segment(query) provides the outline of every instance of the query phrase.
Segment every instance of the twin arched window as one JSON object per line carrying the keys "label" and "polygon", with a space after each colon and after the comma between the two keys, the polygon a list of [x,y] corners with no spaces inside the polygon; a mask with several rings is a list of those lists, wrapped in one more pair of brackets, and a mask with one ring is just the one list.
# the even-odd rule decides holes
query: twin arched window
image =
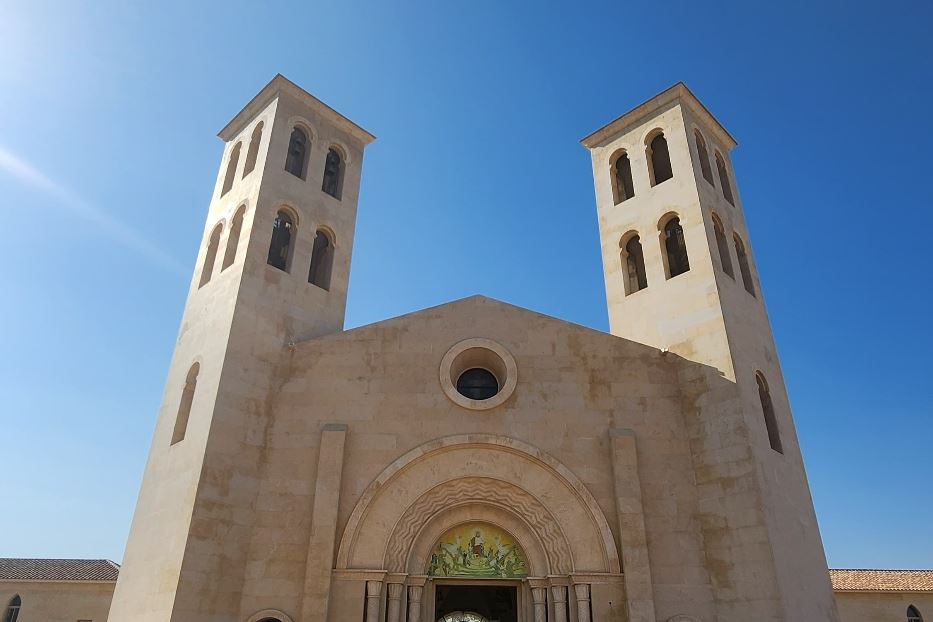
{"label": "twin arched window", "polygon": [[[245,177],[254,170],[258,156],[258,152],[260,145],[264,124],[261,120],[254,128],[252,132],[248,149],[242,177]],[[236,172],[242,148],[242,142],[237,142],[231,151],[228,161],[220,194],[223,196],[232,189],[236,176]]]}
{"label": "twin arched window", "polygon": [[18,618],[21,607],[21,597],[17,594],[9,601],[3,618],[3,622],[16,622]]}
{"label": "twin arched window", "polygon": [[686,272],[690,269],[686,246],[682,227],[679,218],[675,216],[669,219],[662,229],[662,235],[665,250],[667,278],[672,278]]}
{"label": "twin arched window", "polygon": [[762,411],[771,448],[779,453],[783,453],[783,449],[778,426],[768,385],[762,373],[756,371],[756,379]]}
{"label": "twin arched window", "polygon": [[647,287],[647,281],[643,251],[639,236],[636,234],[631,236],[622,248],[621,257],[624,276],[624,290],[626,295],[630,295]]}
{"label": "twin arched window", "polygon": [[272,266],[281,270],[288,272],[289,270],[293,244],[293,235],[295,228],[295,222],[292,216],[284,210],[280,210],[276,215],[273,224],[272,236],[267,259],[267,263]]}
{"label": "twin arched window", "polygon": [[173,445],[179,442],[185,438],[187,427],[196,387],[200,364],[196,362],[191,367],[188,372],[182,392],[172,437],[171,444]]}
{"label": "twin arched window", "polygon": [[289,142],[285,168],[286,171],[302,179],[304,179],[309,149],[307,133],[302,128],[295,126],[292,131]]}
{"label": "twin arched window", "polygon": [[649,169],[651,185],[655,186],[673,177],[671,161],[667,142],[663,132],[659,131],[648,142],[646,153],[649,164]]}

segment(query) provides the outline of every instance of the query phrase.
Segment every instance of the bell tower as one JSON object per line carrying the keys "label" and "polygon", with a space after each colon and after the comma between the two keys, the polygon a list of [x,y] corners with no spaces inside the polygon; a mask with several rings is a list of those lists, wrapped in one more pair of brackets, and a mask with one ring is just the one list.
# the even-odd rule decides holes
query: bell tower
{"label": "bell tower", "polygon": [[259,519],[254,505],[268,417],[267,402],[277,387],[276,374],[288,363],[290,343],[342,331],[364,149],[375,137],[282,76],[277,74],[220,132],[224,151],[156,425],[109,619],[115,621],[213,620],[238,617],[247,545]]}
{"label": "bell tower", "polygon": [[611,334],[669,351],[685,359],[717,369],[736,394],[737,414],[726,413],[702,424],[691,441],[712,588],[722,620],[760,619],[789,620],[837,620],[823,549],[778,358],[753,257],[752,247],[729,156],[737,142],[682,82],[678,83],[581,140],[592,160]]}

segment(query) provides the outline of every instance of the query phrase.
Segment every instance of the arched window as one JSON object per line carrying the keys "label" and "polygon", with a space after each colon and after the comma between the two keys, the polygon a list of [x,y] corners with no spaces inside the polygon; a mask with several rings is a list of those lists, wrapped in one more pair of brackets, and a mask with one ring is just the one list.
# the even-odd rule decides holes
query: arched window
{"label": "arched window", "polygon": [[313,246],[309,274],[309,283],[317,286],[329,291],[334,254],[334,245],[332,240],[328,234],[322,230],[317,230]]}
{"label": "arched window", "polygon": [[221,270],[223,270],[232,265],[235,260],[244,218],[246,205],[239,207],[231,222],[231,227],[229,232]]}
{"label": "arched window", "polygon": [[309,145],[308,144],[308,137],[305,131],[299,127],[295,127],[292,131],[290,138],[285,167],[286,171],[300,178],[304,179]]}
{"label": "arched window", "polygon": [[189,417],[195,392],[200,366],[197,362],[192,365],[186,377],[185,384],[182,391],[171,442],[172,446],[185,438],[187,427]]}
{"label": "arched window", "polygon": [[244,166],[243,177],[245,177],[254,170],[256,163],[261,140],[264,123],[260,121],[253,130],[250,141]]}
{"label": "arched window", "polygon": [[672,167],[667,142],[662,132],[659,131],[651,138],[647,148],[650,178],[652,186],[657,185],[673,177]]}
{"label": "arched window", "polygon": [[3,622],[16,622],[21,608],[21,597],[17,594],[10,600],[3,618]]}
{"label": "arched window", "polygon": [[214,229],[210,236],[203,266],[201,278],[199,284],[199,288],[208,283],[211,279],[221,236],[223,228],[223,224],[218,224]]}
{"label": "arched window", "polygon": [[750,270],[748,258],[744,244],[736,233],[733,236],[735,248],[744,287],[751,295],[755,296],[755,289]]}
{"label": "arched window", "polygon": [[723,226],[721,222],[714,213],[712,217],[714,226],[716,241],[723,271],[730,277],[734,279],[734,273],[729,249]]}
{"label": "arched window", "polygon": [[326,158],[322,186],[322,190],[326,193],[338,199],[342,198],[341,197],[343,170],[343,160],[340,154],[336,149],[332,147],[328,151]]}
{"label": "arched window", "polygon": [[703,177],[710,185],[714,185],[714,182],[707,147],[703,137],[699,130],[694,130],[695,143],[698,153]]}
{"label": "arched window", "polygon": [[672,278],[686,272],[690,269],[689,263],[683,230],[678,217],[671,217],[664,226],[662,236],[666,262],[667,274],[667,278]]}
{"label": "arched window", "polygon": [[232,187],[234,180],[241,149],[241,143],[237,143],[231,152],[228,162],[221,193],[221,196],[225,195]]}
{"label": "arched window", "polygon": [[291,256],[293,235],[295,231],[295,224],[293,219],[285,210],[280,210],[277,214],[273,224],[273,229],[267,261],[268,264],[288,273]]}
{"label": "arched window", "polygon": [[923,622],[922,617],[918,609],[915,606],[911,605],[907,608],[907,622]]}
{"label": "arched window", "polygon": [[761,406],[771,448],[779,453],[783,453],[782,445],[778,427],[770,393],[768,386],[761,372],[756,372],[756,378]]}
{"label": "arched window", "polygon": [[621,258],[623,273],[624,285],[624,289],[626,296],[646,288],[647,284],[646,274],[642,247],[639,236],[635,234],[626,241],[624,236],[620,245],[622,247]]}
{"label": "arched window", "polygon": [[612,184],[614,204],[618,204],[635,196],[630,161],[627,152],[623,151],[613,159],[611,167]]}
{"label": "arched window", "polygon": [[725,162],[721,154],[717,151],[715,156],[723,195],[728,202],[734,206],[734,200],[729,177]]}

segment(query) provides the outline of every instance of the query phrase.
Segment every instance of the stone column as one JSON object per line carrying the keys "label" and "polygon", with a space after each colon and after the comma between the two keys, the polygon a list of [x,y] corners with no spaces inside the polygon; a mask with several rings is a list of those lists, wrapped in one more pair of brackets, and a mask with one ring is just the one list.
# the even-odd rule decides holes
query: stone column
{"label": "stone column", "polygon": [[547,622],[547,595],[546,588],[542,587],[536,587],[531,589],[534,613],[534,622]]}
{"label": "stone column", "polygon": [[554,604],[554,622],[567,622],[567,586],[551,586],[552,597]]}
{"label": "stone column", "polygon": [[327,619],[336,536],[336,528],[343,464],[345,442],[348,428],[346,424],[324,424],[321,432],[320,445],[313,502],[311,510],[311,521],[302,604],[302,620],[309,622],[323,621]]}
{"label": "stone column", "polygon": [[577,603],[577,622],[590,622],[590,588],[589,584],[575,584],[573,587],[576,597]]}
{"label": "stone column", "polygon": [[408,587],[408,618],[407,622],[420,622],[421,612],[421,603],[423,588],[422,586],[413,586]]}
{"label": "stone column", "polygon": [[400,622],[401,604],[401,598],[404,586],[402,584],[394,583],[390,583],[388,586],[387,600],[388,598],[387,609],[387,622]]}
{"label": "stone column", "polygon": [[366,582],[366,619],[370,622],[379,622],[381,589],[383,584],[382,581],[377,581],[371,580]]}

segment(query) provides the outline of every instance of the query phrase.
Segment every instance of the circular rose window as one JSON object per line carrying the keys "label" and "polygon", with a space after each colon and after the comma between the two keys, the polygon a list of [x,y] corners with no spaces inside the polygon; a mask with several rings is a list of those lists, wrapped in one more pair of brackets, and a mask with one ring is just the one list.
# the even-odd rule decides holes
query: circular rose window
{"label": "circular rose window", "polygon": [[485,410],[502,404],[511,394],[517,382],[517,371],[514,358],[503,346],[489,339],[476,338],[462,341],[456,344],[445,354],[440,366],[440,383],[446,395],[453,401],[463,407],[475,410]]}

